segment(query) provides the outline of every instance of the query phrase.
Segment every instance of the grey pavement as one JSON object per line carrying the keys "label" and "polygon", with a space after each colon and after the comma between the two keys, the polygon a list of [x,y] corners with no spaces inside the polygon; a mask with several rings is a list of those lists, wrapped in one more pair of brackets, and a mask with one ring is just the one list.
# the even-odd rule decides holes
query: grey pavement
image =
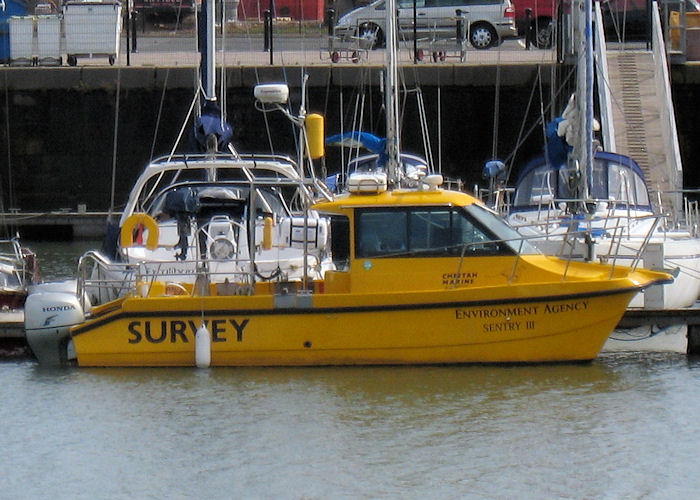
{"label": "grey pavement", "polygon": [[[385,54],[383,50],[364,50],[352,43],[330,43],[327,36],[297,37],[279,37],[273,39],[272,64],[285,66],[340,65],[385,64]],[[438,46],[426,43],[419,45],[424,57],[418,64],[454,64],[459,65],[512,64],[528,64],[551,63],[555,61],[554,50],[525,49],[522,40],[507,40],[501,46],[485,50],[477,50],[468,45],[464,53],[464,61],[460,61],[460,52],[456,44],[442,44]],[[182,36],[145,36],[137,34],[136,51],[131,50],[127,53],[127,38],[122,35],[120,52],[115,64],[120,66],[165,67],[189,67],[197,65],[199,59],[193,38]],[[263,35],[248,37],[228,37],[223,44],[227,50],[217,50],[217,63],[229,66],[261,66],[270,64],[270,51],[264,50]],[[413,63],[413,41],[400,43],[399,58],[401,63]],[[97,65],[108,65],[107,58],[97,56],[92,58],[78,57],[78,66]],[[338,59],[334,64],[332,57],[335,52]],[[433,53],[437,54],[437,61],[434,60]]]}

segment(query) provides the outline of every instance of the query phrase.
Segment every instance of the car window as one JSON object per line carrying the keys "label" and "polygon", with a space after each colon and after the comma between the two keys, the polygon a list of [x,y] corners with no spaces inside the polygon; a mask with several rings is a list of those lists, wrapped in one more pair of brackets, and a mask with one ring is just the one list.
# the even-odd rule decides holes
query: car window
{"label": "car window", "polygon": [[464,0],[460,3],[463,5],[471,6],[472,5],[492,5],[501,4],[503,0]]}
{"label": "car window", "polygon": [[[412,9],[414,4],[414,0],[399,0],[399,8],[404,9]],[[426,7],[426,0],[415,0],[416,8],[421,8]],[[429,3],[427,6],[431,6]],[[430,1],[432,0],[427,0]]]}

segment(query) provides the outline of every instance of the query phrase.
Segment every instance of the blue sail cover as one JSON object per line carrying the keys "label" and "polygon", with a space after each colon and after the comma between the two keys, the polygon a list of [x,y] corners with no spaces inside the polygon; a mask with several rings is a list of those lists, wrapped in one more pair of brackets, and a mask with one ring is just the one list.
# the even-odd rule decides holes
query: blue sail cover
{"label": "blue sail cover", "polygon": [[[388,158],[386,151],[386,138],[379,137],[367,132],[354,131],[341,134],[337,134],[327,137],[325,141],[327,146],[362,147],[377,155],[376,162],[372,160],[372,164],[382,170]],[[338,192],[339,184],[341,181],[341,174],[334,174],[327,177],[325,181],[326,184],[332,192]],[[357,167],[357,163],[352,163],[353,167]]]}
{"label": "blue sail cover", "polygon": [[326,138],[326,145],[331,146],[362,147],[374,153],[384,153],[386,149],[386,138],[379,137],[367,132],[355,131],[342,134],[336,134]]}
{"label": "blue sail cover", "polygon": [[565,163],[572,148],[565,140],[564,138],[559,136],[557,132],[559,123],[565,119],[560,116],[547,123],[545,130],[546,137],[545,152],[547,159],[551,165],[553,165],[557,167]]}
{"label": "blue sail cover", "polygon": [[232,138],[233,134],[233,130],[230,124],[222,120],[221,111],[217,103],[213,101],[207,101],[202,108],[201,114],[196,120],[192,135],[192,148],[196,151],[207,152],[207,138],[211,136],[215,136],[217,141],[217,151],[223,151]]}

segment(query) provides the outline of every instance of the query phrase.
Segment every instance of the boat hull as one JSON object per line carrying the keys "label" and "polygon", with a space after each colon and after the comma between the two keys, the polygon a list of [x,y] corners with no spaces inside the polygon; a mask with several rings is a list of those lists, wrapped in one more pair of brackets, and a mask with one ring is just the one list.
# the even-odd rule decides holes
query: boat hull
{"label": "boat hull", "polygon": [[620,319],[626,305],[637,290],[632,288],[602,293],[515,299],[494,299],[475,301],[415,302],[390,296],[385,302],[367,295],[355,306],[345,306],[348,296],[327,296],[306,308],[303,303],[307,299],[297,296],[295,307],[275,307],[274,299],[262,297],[153,299],[132,298],[126,300],[120,310],[74,328],[72,335],[79,366],[195,366],[195,332],[204,323],[211,336],[211,366],[271,366],[541,362],[584,361],[594,359]]}

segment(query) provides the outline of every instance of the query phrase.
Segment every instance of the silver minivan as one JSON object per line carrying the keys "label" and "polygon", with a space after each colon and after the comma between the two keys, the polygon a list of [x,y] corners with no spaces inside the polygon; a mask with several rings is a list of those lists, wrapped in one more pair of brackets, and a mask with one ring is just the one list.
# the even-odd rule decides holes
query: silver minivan
{"label": "silver minivan", "polygon": [[[515,12],[510,0],[415,0],[416,16],[416,36],[420,38],[440,38],[455,37],[457,17],[461,12],[469,27],[468,35],[471,45],[477,49],[487,49],[500,44],[504,38],[516,37],[517,33],[515,26]],[[334,36],[347,41],[355,37],[373,39],[373,47],[382,46],[385,38],[385,0],[376,0],[371,4],[355,9],[340,17],[334,29]],[[399,39],[413,39],[414,0],[397,0],[398,13]]]}

